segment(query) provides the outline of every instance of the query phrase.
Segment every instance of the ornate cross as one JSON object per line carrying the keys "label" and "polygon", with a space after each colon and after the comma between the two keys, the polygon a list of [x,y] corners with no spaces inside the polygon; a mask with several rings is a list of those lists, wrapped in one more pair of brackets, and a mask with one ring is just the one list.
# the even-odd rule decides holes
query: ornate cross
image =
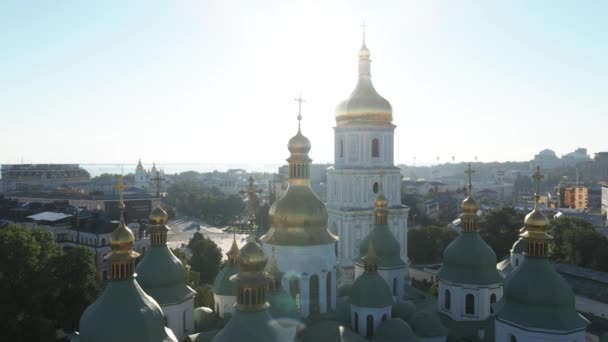
{"label": "ornate cross", "polygon": [[118,178],[118,183],[114,185],[114,188],[118,190],[119,194],[119,208],[121,211],[124,210],[125,207],[123,199],[123,193],[126,188],[126,186],[124,184],[124,178],[121,174]]}
{"label": "ornate cross", "polygon": [[366,28],[368,27],[365,23],[365,21],[363,21],[363,22],[360,26],[362,29],[363,39],[364,44],[365,42],[365,38]]}
{"label": "ornate cross", "polygon": [[157,190],[156,196],[158,203],[159,208],[161,204],[160,192],[160,189],[161,181],[164,181],[165,179],[160,177],[160,173],[157,171],[156,170],[156,175],[153,179],[154,183],[155,182]]}
{"label": "ornate cross", "polygon": [[248,219],[251,231],[253,228],[253,224],[255,217],[253,210],[253,204],[256,194],[262,193],[264,191],[256,187],[254,183],[254,179],[251,175],[248,180],[249,182],[248,186],[244,189],[239,191],[239,194],[248,196]]}
{"label": "ornate cross", "polygon": [[536,171],[532,177],[535,181],[535,192],[536,202],[538,202],[538,200],[540,197],[540,184],[541,180],[545,177],[540,173],[540,166],[537,166]]}
{"label": "ornate cross", "polygon": [[301,90],[299,96],[299,97],[294,99],[294,101],[298,102],[298,116],[297,118],[299,122],[298,123],[299,129],[300,127],[300,122],[302,118],[301,113],[301,112],[302,103],[307,101],[306,100],[302,98],[301,94]]}
{"label": "ornate cross", "polygon": [[465,174],[467,174],[468,178],[468,195],[471,196],[472,188],[472,174],[476,172],[472,169],[470,162],[467,168],[467,170],[465,170]]}

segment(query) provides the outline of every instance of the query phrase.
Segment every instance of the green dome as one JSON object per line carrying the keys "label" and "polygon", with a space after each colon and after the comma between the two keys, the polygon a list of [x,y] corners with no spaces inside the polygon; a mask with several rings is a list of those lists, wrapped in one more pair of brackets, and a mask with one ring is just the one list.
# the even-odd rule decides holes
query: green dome
{"label": "green dome", "polygon": [[212,309],[205,307],[201,307],[193,309],[193,319],[194,323],[195,331],[210,331],[217,328],[218,322],[216,314]]}
{"label": "green dome", "polygon": [[359,307],[374,308],[381,308],[393,305],[393,297],[390,289],[382,277],[376,272],[371,273],[369,272],[365,272],[355,280],[350,293],[350,303]]}
{"label": "green dome", "polygon": [[180,303],[193,297],[195,292],[189,287],[186,284],[184,267],[180,260],[176,257],[166,245],[151,247],[137,267],[138,282],[147,294],[151,296],[162,306],[172,304]]}
{"label": "green dome", "polygon": [[400,244],[389,229],[388,225],[384,224],[380,225],[376,224],[372,229],[368,235],[360,242],[360,249],[359,256],[355,258],[354,262],[358,264],[363,264],[362,258],[366,255],[370,245],[370,243],[373,244],[375,252],[379,259],[378,265],[380,268],[387,267],[393,267],[404,266],[405,262],[400,257]]}
{"label": "green dome", "polygon": [[524,238],[519,238],[513,245],[510,253],[523,254],[525,247],[525,243],[523,239]]}
{"label": "green dome", "polygon": [[224,328],[213,338],[212,342],[231,342],[238,341],[261,342],[269,342],[280,341],[280,337],[272,318],[267,310],[253,311],[241,311],[237,309]]}
{"label": "green dome", "polygon": [[497,259],[493,250],[485,243],[477,232],[463,232],[459,237],[448,245],[443,253],[443,264],[438,274],[438,279],[455,283],[464,284],[487,285],[503,283],[503,279],[496,269]]}
{"label": "green dome", "polygon": [[397,318],[403,319],[403,320],[407,321],[416,311],[417,310],[415,305],[409,301],[405,302],[398,302],[394,304],[393,303],[392,312],[392,317]]}
{"label": "green dome", "polygon": [[352,286],[352,284],[341,284],[337,289],[337,297],[349,296]]}
{"label": "green dome", "polygon": [[418,337],[414,333],[410,326],[406,322],[399,318],[392,318],[385,321],[381,322],[374,334],[373,341],[376,342],[397,342],[418,341]]}
{"label": "green dome", "polygon": [[526,257],[519,267],[512,271],[505,283],[503,299],[497,304],[497,319],[512,322],[522,326],[539,329],[566,331],[583,329],[590,323],[576,312],[574,293],[566,281],[555,271],[546,258],[540,258]]}
{"label": "green dome", "polygon": [[213,292],[215,295],[230,296],[237,297],[237,286],[236,282],[230,281],[230,277],[237,274],[240,271],[237,264],[232,265],[227,263],[218,273],[214,280],[213,287]]}
{"label": "green dome", "polygon": [[346,325],[350,325],[351,319],[350,303],[350,299],[347,297],[340,297],[336,299],[336,310],[335,314],[336,320],[337,320],[341,323]]}
{"label": "green dome", "polygon": [[100,297],[85,310],[80,320],[80,333],[79,337],[81,342],[128,342],[177,341],[171,331],[165,328],[163,313],[156,301],[145,293],[134,279],[122,281],[110,281]]}
{"label": "green dome", "polygon": [[273,290],[268,293],[269,311],[271,316],[276,319],[288,319],[299,320],[300,316],[295,300],[291,296],[281,289],[282,290]]}
{"label": "green dome", "polygon": [[440,317],[436,311],[427,309],[428,310],[419,311],[415,313],[410,317],[408,321],[411,326],[414,330],[417,336],[424,337],[432,337],[447,336],[448,332],[442,323]]}

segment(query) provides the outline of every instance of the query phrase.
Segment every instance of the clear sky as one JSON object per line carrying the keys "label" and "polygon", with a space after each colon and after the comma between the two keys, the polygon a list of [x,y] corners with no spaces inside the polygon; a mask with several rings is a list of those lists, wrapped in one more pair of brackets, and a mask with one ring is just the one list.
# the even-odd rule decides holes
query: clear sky
{"label": "clear sky", "polygon": [[293,100],[301,89],[306,102],[303,107],[303,133],[312,140],[311,156],[315,162],[332,162],[334,107],[351,93],[357,78],[357,51],[361,43],[361,21],[367,22],[367,44],[372,54],[372,77],[377,90],[393,104],[396,133],[396,162],[411,163],[415,155],[417,163],[448,160],[454,154],[456,161],[471,160],[477,155],[481,161],[529,160],[540,150],[549,146],[560,155],[582,146],[593,152],[608,150],[608,1],[506,1],[250,1],[177,1],[173,0],[111,1],[37,1],[5,0],[0,3],[0,128],[3,136],[0,163],[30,162],[133,163],[139,158],[146,162],[243,163],[282,163],[287,156],[286,142],[297,130],[297,105]]}

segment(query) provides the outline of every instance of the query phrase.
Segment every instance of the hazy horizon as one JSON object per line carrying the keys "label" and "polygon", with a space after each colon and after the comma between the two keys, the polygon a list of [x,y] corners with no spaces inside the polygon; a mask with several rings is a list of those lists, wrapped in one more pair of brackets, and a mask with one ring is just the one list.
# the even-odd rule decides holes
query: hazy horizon
{"label": "hazy horizon", "polygon": [[0,110],[5,148],[0,151],[0,163],[132,164],[141,158],[144,162],[224,164],[282,164],[288,156],[287,141],[297,130],[297,105],[293,101],[301,89],[304,98],[302,131],[312,142],[311,156],[315,163],[333,163],[334,107],[349,95],[356,83],[357,51],[361,44],[361,22],[365,19],[372,62],[372,78],[378,92],[393,104],[396,164],[429,164],[451,162],[474,161],[527,161],[545,147],[554,150],[559,156],[585,146],[591,154],[608,149],[603,139],[608,122],[608,105],[605,100],[608,78],[608,47],[603,43],[608,32],[608,2],[535,1],[484,2],[462,1],[331,1],[187,1],[179,2],[154,0],[100,3],[41,1],[35,7],[16,0],[0,3],[0,35],[5,53],[0,55]]}

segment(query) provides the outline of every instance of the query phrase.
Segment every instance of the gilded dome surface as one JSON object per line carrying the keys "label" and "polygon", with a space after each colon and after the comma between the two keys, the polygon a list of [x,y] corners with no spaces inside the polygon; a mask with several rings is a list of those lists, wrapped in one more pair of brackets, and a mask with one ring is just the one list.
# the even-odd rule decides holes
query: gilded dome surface
{"label": "gilded dome surface", "polygon": [[526,215],[524,221],[525,226],[528,226],[541,227],[549,225],[549,221],[547,217],[537,208],[534,209],[534,210]]}
{"label": "gilded dome surface", "polygon": [[357,122],[388,123],[392,122],[392,107],[388,101],[378,94],[371,81],[370,66],[371,62],[369,49],[364,44],[359,51],[359,77],[357,85],[349,97],[338,105],[336,109],[336,120],[338,124],[356,121]]}
{"label": "gilded dome surface", "polygon": [[479,207],[471,195],[466,197],[461,204],[461,208],[463,212],[467,213],[476,214],[479,208]]}
{"label": "gilded dome surface", "polygon": [[375,202],[375,207],[379,209],[387,208],[388,206],[388,200],[383,194],[379,194],[376,199]]}
{"label": "gilded dome surface", "polygon": [[288,143],[288,149],[291,153],[296,154],[305,154],[309,152],[311,148],[311,144],[309,139],[303,135],[299,129],[297,134],[290,139]]}
{"label": "gilded dome surface", "polygon": [[241,248],[239,254],[239,267],[241,271],[246,272],[262,272],[267,263],[267,259],[261,246],[252,238]]}
{"label": "gilded dome surface", "polygon": [[134,235],[131,230],[127,227],[122,218],[117,228],[111,233],[110,238],[110,245],[113,251],[126,251],[131,250],[135,239]]}
{"label": "gilded dome surface", "polygon": [[167,212],[160,207],[156,206],[151,212],[149,216],[149,221],[151,225],[163,225],[167,223],[168,221],[168,216]]}

